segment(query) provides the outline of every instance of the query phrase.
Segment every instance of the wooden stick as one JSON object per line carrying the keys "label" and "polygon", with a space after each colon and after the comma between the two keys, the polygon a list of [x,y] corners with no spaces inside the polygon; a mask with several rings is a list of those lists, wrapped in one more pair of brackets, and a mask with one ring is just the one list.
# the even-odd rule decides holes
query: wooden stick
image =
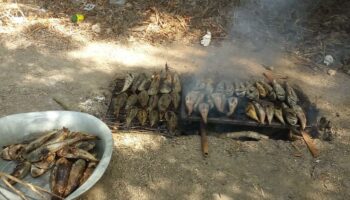
{"label": "wooden stick", "polygon": [[19,196],[20,196],[20,198],[24,200],[28,200],[28,199],[24,194],[24,193],[17,189],[9,183],[7,179],[5,177],[1,177],[1,179],[7,187],[9,187],[13,192]]}
{"label": "wooden stick", "polygon": [[202,152],[204,156],[208,156],[208,141],[206,133],[206,125],[201,119],[200,126],[201,142]]}
{"label": "wooden stick", "polygon": [[313,141],[313,140],[305,131],[301,131],[301,133],[305,142],[313,157],[315,158],[319,156],[319,151]]}

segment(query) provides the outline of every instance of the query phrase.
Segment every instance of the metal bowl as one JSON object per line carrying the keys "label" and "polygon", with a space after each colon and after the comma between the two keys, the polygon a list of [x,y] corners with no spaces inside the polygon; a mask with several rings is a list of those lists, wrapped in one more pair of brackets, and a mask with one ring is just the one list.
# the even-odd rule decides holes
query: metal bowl
{"label": "metal bowl", "polygon": [[[36,137],[46,131],[54,129],[61,129],[62,127],[66,127],[73,131],[83,131],[97,136],[101,139],[97,141],[96,145],[98,157],[100,161],[93,173],[86,182],[66,198],[68,200],[76,198],[88,190],[101,178],[109,163],[111,158],[113,147],[113,140],[111,132],[107,125],[97,118],[91,115],[79,112],[63,111],[47,111],[45,112],[35,112],[12,115],[0,118],[0,146],[17,143]],[[29,174],[24,180],[49,190],[49,171],[42,176],[37,178],[32,178]],[[16,164],[12,161],[5,161],[0,158],[0,171],[11,173]],[[18,196],[6,190],[5,187],[0,187],[0,199],[20,199]],[[37,199],[33,193],[17,184],[16,186],[26,194],[34,199]]]}

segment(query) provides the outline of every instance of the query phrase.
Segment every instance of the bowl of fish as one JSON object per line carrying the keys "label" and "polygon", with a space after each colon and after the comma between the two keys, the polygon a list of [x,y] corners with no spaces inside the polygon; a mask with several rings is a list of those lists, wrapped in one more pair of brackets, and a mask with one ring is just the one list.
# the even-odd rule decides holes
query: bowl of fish
{"label": "bowl of fish", "polygon": [[85,113],[66,111],[48,111],[44,112],[35,112],[12,115],[0,118],[0,144],[2,148],[0,155],[0,200],[5,199],[75,199],[93,186],[103,175],[110,161],[113,148],[113,139],[110,129],[100,120],[95,117]]}

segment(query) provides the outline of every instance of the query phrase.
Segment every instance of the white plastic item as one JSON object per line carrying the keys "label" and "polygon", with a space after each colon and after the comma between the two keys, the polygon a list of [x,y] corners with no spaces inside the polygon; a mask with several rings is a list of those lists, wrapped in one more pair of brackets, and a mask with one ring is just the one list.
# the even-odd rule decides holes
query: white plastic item
{"label": "white plastic item", "polygon": [[209,46],[209,45],[211,41],[211,32],[209,31],[207,31],[207,34],[202,37],[201,44],[204,46]]}
{"label": "white plastic item", "polygon": [[[100,139],[96,142],[97,156],[100,160],[96,168],[88,180],[81,186],[66,198],[66,200],[70,200],[75,199],[89,189],[101,178],[109,163],[112,155],[113,145],[113,138],[110,130],[105,123],[93,116],[85,113],[66,111],[47,111],[45,112],[36,112],[17,114],[0,118],[0,146],[22,142],[42,134],[43,132],[55,129],[61,129],[62,127],[66,127],[72,131],[83,131],[99,137]],[[25,176],[24,180],[49,190],[49,171],[43,175],[37,178],[33,178],[29,175]],[[0,159],[0,171],[10,173],[16,165],[13,161],[7,161]],[[34,199],[39,198],[33,193],[18,184],[16,186],[26,194]],[[0,195],[0,200],[7,199],[15,200],[20,198],[16,197],[13,193],[7,191],[6,196]],[[0,191],[3,195],[6,189],[2,188]]]}
{"label": "white plastic item", "polygon": [[331,65],[334,61],[334,58],[330,55],[326,55],[324,58],[324,64],[328,65],[327,66]]}

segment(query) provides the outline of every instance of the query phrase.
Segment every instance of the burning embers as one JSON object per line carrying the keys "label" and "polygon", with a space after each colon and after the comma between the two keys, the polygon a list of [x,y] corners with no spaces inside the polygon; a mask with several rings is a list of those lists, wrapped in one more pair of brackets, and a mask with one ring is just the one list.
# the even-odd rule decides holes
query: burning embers
{"label": "burning embers", "polygon": [[133,125],[138,125],[142,127],[154,127],[158,128],[161,124],[165,123],[169,132],[173,134],[177,128],[178,120],[176,113],[179,107],[181,99],[181,92],[182,88],[179,76],[176,72],[170,71],[166,65],[165,70],[153,73],[152,76],[145,73],[135,74],[127,74],[124,80],[123,87],[114,95],[112,103],[112,107],[114,111],[113,116],[117,121],[124,123],[124,128],[129,128]]}
{"label": "burning embers", "polygon": [[221,80],[217,81],[210,78],[203,78],[195,82],[185,95],[185,105],[188,116],[200,115],[204,123],[208,123],[208,119],[213,118],[228,119],[246,121],[255,121],[257,125],[269,125],[279,123],[282,127],[286,124],[292,126],[299,126],[304,130],[306,126],[306,117],[302,108],[298,105],[299,99],[294,89],[286,81],[283,85],[275,80],[268,82],[263,80],[255,81],[239,82],[233,83],[227,80]]}

